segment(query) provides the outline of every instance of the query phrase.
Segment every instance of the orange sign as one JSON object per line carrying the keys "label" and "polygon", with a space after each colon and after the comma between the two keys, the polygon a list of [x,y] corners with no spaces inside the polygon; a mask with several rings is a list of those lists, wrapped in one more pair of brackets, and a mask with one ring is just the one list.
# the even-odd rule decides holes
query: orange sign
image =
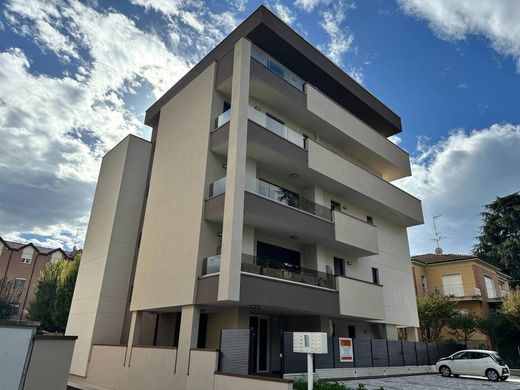
{"label": "orange sign", "polygon": [[340,362],[348,363],[353,362],[354,358],[353,351],[353,342],[352,338],[341,338],[341,337],[338,339],[339,347]]}

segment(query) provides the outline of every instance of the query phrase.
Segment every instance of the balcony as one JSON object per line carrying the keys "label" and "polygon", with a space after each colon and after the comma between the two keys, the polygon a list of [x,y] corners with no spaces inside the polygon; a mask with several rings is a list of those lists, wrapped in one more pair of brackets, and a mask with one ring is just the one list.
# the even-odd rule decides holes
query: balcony
{"label": "balcony", "polygon": [[[284,263],[279,259],[259,259],[255,256],[246,254],[242,254],[241,271],[245,273],[266,276],[266,277],[280,279],[291,282],[299,283],[331,289],[336,288],[334,275],[302,267],[293,267]],[[220,254],[203,259],[202,276],[208,275],[220,272]]]}
{"label": "balcony", "polygon": [[434,294],[446,296],[455,301],[464,300],[482,300],[482,294],[481,289],[474,284],[450,284],[440,288],[427,289],[425,288],[422,289],[423,295]]}
{"label": "balcony", "polygon": [[381,178],[369,172],[355,163],[346,159],[318,143],[308,138],[307,142],[308,160],[308,168],[312,171],[321,175],[315,182],[333,193],[340,194],[347,199],[356,199],[360,205],[369,210],[373,210],[379,214],[406,226],[412,226],[423,223],[422,207],[420,200],[402,190]]}
{"label": "balcony", "polygon": [[[253,177],[246,177],[246,190],[244,198],[244,224],[254,226],[257,231],[272,235],[294,239],[300,245],[310,245],[321,244],[345,253],[355,257],[361,257],[373,255],[379,253],[378,248],[377,227],[346,214],[334,211],[334,219],[329,208],[311,201],[295,193]],[[206,220],[223,223],[225,178],[221,178],[210,185],[209,197],[206,201],[204,216]]]}
{"label": "balcony", "polygon": [[343,315],[368,319],[376,320],[385,318],[383,287],[380,285],[352,278],[342,277],[337,277],[337,286],[339,294],[339,313]]}
{"label": "balcony", "polygon": [[344,213],[335,210],[333,213],[335,237],[336,240],[351,246],[351,251],[358,257],[373,255],[379,254],[377,226]]}
{"label": "balcony", "polygon": [[[360,166],[311,139],[305,139],[300,132],[283,125],[250,106],[249,113],[247,155],[259,163],[264,171],[274,176],[286,177],[297,173],[298,177],[293,182],[301,188],[316,185],[362,207],[403,226],[412,226],[423,223],[421,201]],[[226,121],[230,113],[226,112],[216,120],[221,126],[211,134],[211,150],[223,156],[227,153],[228,127]]]}

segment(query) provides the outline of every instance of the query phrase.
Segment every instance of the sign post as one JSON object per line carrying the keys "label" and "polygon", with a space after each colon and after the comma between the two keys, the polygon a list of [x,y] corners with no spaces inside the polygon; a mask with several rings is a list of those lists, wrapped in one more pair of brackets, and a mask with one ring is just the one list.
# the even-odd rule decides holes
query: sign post
{"label": "sign post", "polygon": [[328,354],[327,338],[327,334],[320,332],[293,332],[293,352],[298,353],[307,353],[307,374],[308,390],[313,390],[313,354]]}

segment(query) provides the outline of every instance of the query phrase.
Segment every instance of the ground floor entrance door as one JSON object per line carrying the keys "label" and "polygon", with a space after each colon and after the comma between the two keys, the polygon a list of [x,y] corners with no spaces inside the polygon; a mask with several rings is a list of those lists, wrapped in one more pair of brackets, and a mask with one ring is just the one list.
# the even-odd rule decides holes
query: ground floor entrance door
{"label": "ground floor entrance door", "polygon": [[256,315],[250,317],[251,343],[251,371],[258,373],[264,373],[269,372],[269,317],[264,315]]}

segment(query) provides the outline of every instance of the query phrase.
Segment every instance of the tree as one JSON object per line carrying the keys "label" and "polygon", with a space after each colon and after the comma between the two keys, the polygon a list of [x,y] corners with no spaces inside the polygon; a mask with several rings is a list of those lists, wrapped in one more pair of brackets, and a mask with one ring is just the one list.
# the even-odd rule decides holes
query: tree
{"label": "tree", "polygon": [[439,340],[442,328],[447,325],[454,312],[455,302],[450,301],[448,297],[437,294],[430,294],[417,299],[418,314],[421,328],[426,341],[434,342]]}
{"label": "tree", "polygon": [[449,333],[453,335],[459,342],[463,342],[467,348],[468,341],[475,332],[477,331],[478,319],[474,314],[469,312],[467,313],[462,312],[454,314],[449,320],[448,323],[449,328]]}
{"label": "tree", "polygon": [[516,328],[520,330],[520,288],[518,288],[515,290],[502,301],[502,306],[501,311],[511,322]]}
{"label": "tree", "polygon": [[15,306],[18,302],[23,290],[16,288],[15,289],[14,280],[10,280],[5,276],[0,279],[0,319],[7,319],[11,318]]}
{"label": "tree", "polygon": [[81,256],[79,253],[73,261],[63,259],[52,263],[48,263],[41,272],[38,281],[35,300],[30,305],[28,309],[30,319],[41,322],[41,327],[48,330],[56,331],[63,331],[66,327],[69,312],[80,262]]}
{"label": "tree", "polygon": [[474,252],[477,257],[502,269],[512,277],[513,281],[512,285],[520,285],[520,192],[517,192],[504,197],[497,197],[495,201],[485,206],[485,210],[481,214],[483,224],[480,229],[480,235],[477,237],[478,241],[474,248]]}
{"label": "tree", "polygon": [[492,349],[497,349],[499,345],[503,344],[503,341],[507,339],[511,333],[511,324],[509,320],[503,314],[499,312],[489,312],[477,318],[477,329],[481,332],[489,336],[491,343]]}

